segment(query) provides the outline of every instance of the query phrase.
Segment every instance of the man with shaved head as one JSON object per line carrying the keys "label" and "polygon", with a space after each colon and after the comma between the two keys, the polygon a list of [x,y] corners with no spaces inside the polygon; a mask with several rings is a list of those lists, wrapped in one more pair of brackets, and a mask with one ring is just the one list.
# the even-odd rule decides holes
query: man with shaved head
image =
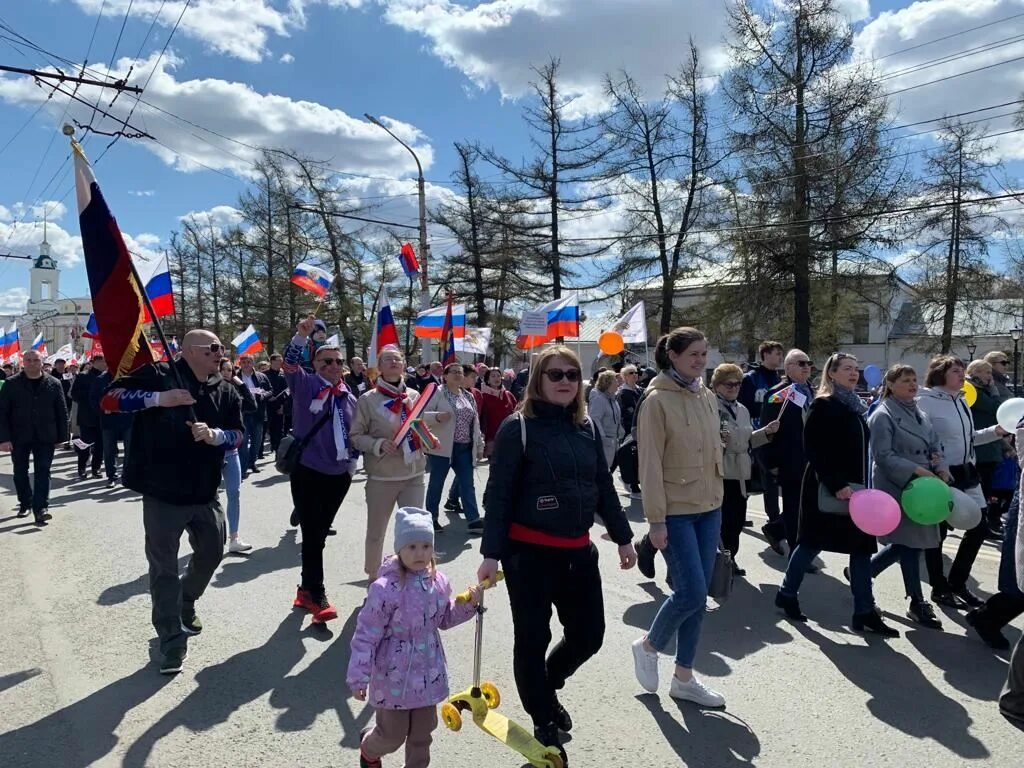
{"label": "man with shaved head", "polygon": [[[22,353],[22,371],[6,380],[0,392],[0,451],[12,452],[14,481],[19,503],[18,517],[25,517],[31,509],[36,525],[43,526],[51,517],[48,511],[48,500],[50,484],[50,471],[56,444],[64,442],[67,438],[68,413],[63,391],[58,380],[43,373],[43,361],[38,351],[29,350]],[[31,457],[34,470],[34,484],[29,477],[29,461]]]}
{"label": "man with shaved head", "polygon": [[[218,495],[225,450],[237,449],[243,442],[242,400],[234,385],[223,380],[217,371],[225,349],[215,334],[204,330],[194,330],[185,335],[178,360],[147,365],[127,377],[114,381],[100,402],[105,412],[130,412],[135,414],[123,475],[124,485],[143,495],[143,515],[152,604],[152,621],[160,639],[161,674],[179,673],[187,653],[187,636],[199,634],[203,628],[194,608],[224,555],[225,519]],[[181,536],[187,530],[194,554],[179,579],[178,555]]]}

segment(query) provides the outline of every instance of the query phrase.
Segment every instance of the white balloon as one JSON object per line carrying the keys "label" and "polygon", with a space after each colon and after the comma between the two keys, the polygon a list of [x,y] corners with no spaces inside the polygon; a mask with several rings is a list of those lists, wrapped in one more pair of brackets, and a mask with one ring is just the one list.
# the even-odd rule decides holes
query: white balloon
{"label": "white balloon", "polygon": [[982,510],[977,501],[961,490],[951,487],[952,497],[951,512],[945,523],[954,528],[962,530],[971,530],[981,522],[982,516]]}
{"label": "white balloon", "polygon": [[1002,403],[997,410],[997,421],[1007,432],[1014,433],[1020,420],[1024,417],[1024,398],[1011,398]]}

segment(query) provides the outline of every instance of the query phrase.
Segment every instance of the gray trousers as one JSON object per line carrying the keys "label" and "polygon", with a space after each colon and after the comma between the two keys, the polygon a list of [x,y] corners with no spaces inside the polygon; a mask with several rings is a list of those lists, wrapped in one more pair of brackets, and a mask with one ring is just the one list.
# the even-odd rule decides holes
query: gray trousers
{"label": "gray trousers", "polygon": [[[207,504],[189,505],[172,505],[149,496],[143,496],[143,511],[146,555],[149,565],[150,589],[152,604],[152,622],[159,638],[161,653],[187,645],[187,634],[182,630],[181,617],[183,607],[191,608],[204,592],[223,556],[226,533],[225,515],[217,499]],[[186,567],[184,575],[179,577],[178,562],[180,538],[187,531],[193,554]]]}
{"label": "gray trousers", "polygon": [[1005,717],[1020,729],[1024,731],[1024,636],[1018,640],[1011,656],[1008,672],[1008,677],[999,700],[1000,711]]}
{"label": "gray trousers", "polygon": [[361,750],[366,757],[377,758],[396,752],[405,743],[405,768],[428,768],[430,761],[430,748],[432,741],[432,734],[438,725],[437,706],[431,706],[407,710],[398,710],[376,709],[375,714],[375,727],[365,735],[361,744]]}

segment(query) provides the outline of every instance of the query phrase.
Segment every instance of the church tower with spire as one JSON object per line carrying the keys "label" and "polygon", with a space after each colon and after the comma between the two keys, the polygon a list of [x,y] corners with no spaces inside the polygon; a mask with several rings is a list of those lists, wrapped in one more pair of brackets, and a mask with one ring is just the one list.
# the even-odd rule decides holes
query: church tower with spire
{"label": "church tower with spire", "polygon": [[31,281],[29,306],[31,311],[38,311],[46,307],[56,308],[59,290],[59,283],[60,271],[51,255],[50,246],[47,240],[47,222],[44,215],[44,225],[43,240],[39,247],[39,254],[36,259],[31,270]]}

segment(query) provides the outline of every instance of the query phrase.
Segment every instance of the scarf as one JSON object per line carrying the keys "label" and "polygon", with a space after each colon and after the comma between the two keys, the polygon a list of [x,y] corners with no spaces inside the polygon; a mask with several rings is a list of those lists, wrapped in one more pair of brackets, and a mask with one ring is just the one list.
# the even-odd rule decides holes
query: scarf
{"label": "scarf", "polygon": [[976,377],[967,377],[967,380],[971,382],[978,390],[982,390],[997,398],[999,397],[998,388],[996,384],[995,374],[993,374],[993,378],[988,385],[982,383],[980,379]]}
{"label": "scarf", "polygon": [[[375,389],[386,398],[383,404],[384,409],[398,417],[399,424],[403,424],[412,407],[412,402],[408,395],[408,390],[404,382],[400,381],[398,385],[390,384],[381,377],[377,380]],[[423,450],[423,446],[427,445],[436,448],[438,444],[437,438],[432,434],[423,421],[418,419],[413,424],[402,443],[403,459],[406,464],[411,464],[415,457],[416,452]]]}
{"label": "scarf", "polygon": [[807,399],[805,406],[805,408],[809,408],[810,404],[814,398],[813,390],[805,383],[798,383],[794,382],[790,384],[797,391],[804,395]]}
{"label": "scarf", "polygon": [[701,382],[698,378],[688,379],[677,372],[671,365],[667,370],[668,375],[681,387],[695,393],[699,392],[701,388]]}
{"label": "scarf", "polygon": [[343,399],[351,394],[340,379],[336,384],[332,385],[321,377],[321,382],[325,385],[310,402],[309,410],[313,415],[321,413],[330,396],[333,406],[333,435],[337,461],[348,461],[350,457],[348,435],[348,426],[345,422],[344,410],[342,406]]}
{"label": "scarf", "polygon": [[905,401],[894,396],[889,396],[885,401],[893,403],[898,407],[905,411],[907,415],[914,419],[918,424],[922,423],[922,416],[915,399],[910,399],[909,401]]}
{"label": "scarf", "polygon": [[737,421],[737,412],[735,406],[735,401],[730,402],[718,394],[717,396],[720,406],[724,407],[731,417],[733,421]]}
{"label": "scarf", "polygon": [[485,383],[481,383],[481,391],[485,394],[497,397],[501,397],[502,393],[505,390],[501,387],[497,388],[493,388],[489,386]]}
{"label": "scarf", "polygon": [[852,389],[848,389],[833,382],[833,397],[851,411],[859,416],[863,416],[868,409],[862,400]]}

